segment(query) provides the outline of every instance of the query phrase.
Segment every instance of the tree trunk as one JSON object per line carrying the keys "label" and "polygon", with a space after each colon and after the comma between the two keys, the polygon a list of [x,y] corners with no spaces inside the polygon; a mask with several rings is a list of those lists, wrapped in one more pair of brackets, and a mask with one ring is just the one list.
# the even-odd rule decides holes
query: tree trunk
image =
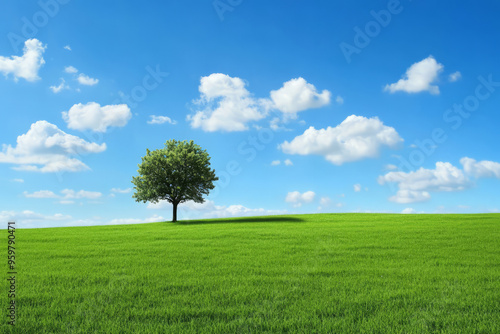
{"label": "tree trunk", "polygon": [[175,202],[171,203],[173,204],[173,215],[172,222],[177,222],[177,210],[178,202],[173,201]]}

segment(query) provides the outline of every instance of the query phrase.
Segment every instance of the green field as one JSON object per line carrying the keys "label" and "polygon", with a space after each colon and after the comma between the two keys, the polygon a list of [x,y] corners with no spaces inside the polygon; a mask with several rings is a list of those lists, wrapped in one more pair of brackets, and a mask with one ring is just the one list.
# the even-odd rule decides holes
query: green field
{"label": "green field", "polygon": [[[16,289],[17,321],[15,327],[9,326],[4,315],[0,331],[6,333],[365,333],[500,333],[500,214],[451,215],[330,214],[305,215],[203,220],[174,223],[16,230],[17,285]],[[7,315],[7,281],[3,280],[3,311]]]}

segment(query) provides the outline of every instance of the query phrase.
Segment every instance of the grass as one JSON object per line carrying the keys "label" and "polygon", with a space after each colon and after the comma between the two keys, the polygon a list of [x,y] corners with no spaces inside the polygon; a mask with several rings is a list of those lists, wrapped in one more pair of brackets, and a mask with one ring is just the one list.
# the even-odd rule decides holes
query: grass
{"label": "grass", "polygon": [[[5,316],[0,327],[2,333],[338,333],[500,333],[500,214],[453,215],[325,214],[260,217],[130,225],[16,230],[17,280],[17,322],[15,328],[7,325]],[[7,282],[3,279],[2,292],[7,290]],[[8,298],[4,292],[4,307]]]}

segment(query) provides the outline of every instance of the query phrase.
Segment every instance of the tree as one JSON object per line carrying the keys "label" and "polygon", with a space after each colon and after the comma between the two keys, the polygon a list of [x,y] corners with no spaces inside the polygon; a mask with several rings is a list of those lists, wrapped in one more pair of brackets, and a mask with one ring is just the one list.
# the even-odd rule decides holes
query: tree
{"label": "tree", "polygon": [[132,183],[135,185],[135,192],[132,197],[138,202],[149,202],[156,203],[161,200],[166,200],[173,204],[173,222],[177,222],[177,208],[178,204],[191,200],[198,203],[204,203],[203,195],[208,195],[209,191],[215,188],[213,182],[218,180],[215,174],[215,170],[210,168],[210,158],[207,152],[197,145],[192,141],[184,141],[168,140],[165,144],[165,148],[151,151],[147,148],[147,154],[142,158],[142,162],[138,166],[138,172],[139,176],[133,177]]}

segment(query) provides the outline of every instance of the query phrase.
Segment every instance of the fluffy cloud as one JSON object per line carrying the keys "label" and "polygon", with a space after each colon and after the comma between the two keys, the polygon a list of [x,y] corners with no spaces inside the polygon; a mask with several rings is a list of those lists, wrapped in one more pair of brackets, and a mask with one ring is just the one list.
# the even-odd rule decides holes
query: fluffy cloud
{"label": "fluffy cloud", "polygon": [[[292,166],[293,164],[293,162],[289,159],[287,159],[283,161],[284,165],[287,166]],[[276,166],[281,164],[281,161],[279,160],[275,160],[271,162],[271,166]]]}
{"label": "fluffy cloud", "polygon": [[102,193],[98,192],[86,191],[84,190],[76,191],[69,189],[65,189],[60,192],[63,194],[63,198],[66,199],[80,199],[84,198],[89,199],[96,199],[101,197]]}
{"label": "fluffy cloud", "polygon": [[421,61],[413,64],[408,68],[404,77],[395,83],[386,85],[384,90],[393,93],[400,90],[408,93],[416,93],[424,91],[428,91],[432,94],[439,94],[439,87],[436,85],[431,85],[437,80],[438,74],[443,70],[443,65],[439,63],[431,56],[429,56]]}
{"label": "fluffy cloud", "polygon": [[290,203],[295,207],[299,207],[303,204],[305,203],[309,203],[313,201],[315,197],[315,193],[313,191],[309,191],[302,193],[301,193],[297,191],[293,191],[288,193],[285,199],[285,202]]}
{"label": "fluffy cloud", "polygon": [[43,227],[53,226],[54,223],[67,221],[71,219],[72,217],[68,215],[57,213],[53,215],[47,215],[39,213],[34,212],[29,210],[25,210],[20,212],[10,211],[0,211],[0,221],[6,222],[8,221],[12,221],[16,222],[16,227],[26,228]]}
{"label": "fluffy cloud", "polygon": [[401,213],[404,214],[415,214],[418,212],[415,209],[411,208],[407,208],[403,209]]}
{"label": "fluffy cloud", "polygon": [[265,104],[263,101],[254,99],[246,88],[243,80],[238,78],[219,73],[215,73],[201,78],[199,89],[200,97],[196,104],[205,109],[196,111],[194,115],[188,115],[187,119],[190,123],[192,128],[200,128],[207,132],[222,131],[232,132],[233,131],[242,131],[248,129],[247,122],[256,121],[265,117]]}
{"label": "fluffy cloud", "polygon": [[328,197],[322,197],[320,200],[320,205],[322,206],[326,206],[330,205],[331,201],[332,200]]}
{"label": "fluffy cloud", "polygon": [[340,208],[344,206],[345,205],[344,203],[336,202],[336,203],[332,201],[329,197],[322,197],[320,200],[320,206],[318,206],[317,210],[323,210],[328,208],[329,207],[333,207]]}
{"label": "fluffy cloud", "polygon": [[448,78],[450,82],[454,82],[458,81],[461,77],[461,73],[458,71],[455,72],[451,74],[450,74]]}
{"label": "fluffy cloud", "polygon": [[470,187],[472,183],[462,171],[448,162],[436,162],[436,169],[426,169],[422,168],[408,173],[402,172],[390,172],[383,176],[379,176],[378,180],[379,184],[392,183],[396,183],[399,189],[396,195],[390,198],[391,201],[398,203],[409,203],[426,201],[430,199],[430,192],[444,192],[460,191]]}
{"label": "fluffy cloud", "polygon": [[35,81],[39,79],[38,72],[40,68],[45,62],[42,56],[46,48],[38,39],[30,39],[25,42],[22,56],[16,56],[6,57],[0,56],[0,70],[5,76],[12,74],[15,80],[22,78],[31,82]]}
{"label": "fluffy cloud", "polygon": [[387,164],[384,168],[387,170],[396,170],[399,168],[395,165],[391,164]]}
{"label": "fluffy cloud", "polygon": [[409,190],[405,189],[407,190],[398,190],[395,196],[391,196],[389,199],[390,201],[402,204],[428,201],[431,197],[429,192],[425,191],[417,191]]}
{"label": "fluffy cloud", "polygon": [[355,192],[360,192],[361,190],[361,185],[359,184],[354,184],[354,185],[353,187]]}
{"label": "fluffy cloud", "polygon": [[69,89],[69,86],[65,84],[65,81],[62,77],[61,79],[61,83],[57,86],[52,86],[48,87],[52,90],[52,92],[56,94],[60,92],[65,89]]}
{"label": "fluffy cloud", "polygon": [[97,79],[95,79],[88,76],[81,72],[77,78],[77,80],[80,84],[85,85],[91,86],[95,85],[100,81]]}
{"label": "fluffy cloud", "polygon": [[72,51],[71,47],[69,46],[71,45],[67,45],[63,47],[65,49],[69,51]]}
{"label": "fluffy cloud", "polygon": [[22,194],[27,198],[56,198],[61,200],[60,203],[65,204],[69,204],[73,203],[72,199],[96,199],[101,197],[102,193],[98,192],[86,191],[84,190],[76,191],[69,189],[65,189],[61,191],[61,195],[58,195],[51,191],[47,190],[42,190],[31,193],[25,192]]}
{"label": "fluffy cloud", "polygon": [[119,219],[114,219],[107,223],[109,225],[113,225],[132,224],[139,224],[144,223],[161,222],[166,220],[162,216],[156,215],[151,216],[151,217],[144,219],[125,218]]}
{"label": "fluffy cloud", "polygon": [[[320,204],[317,209],[319,211],[325,210],[333,207],[334,208],[340,208],[346,205],[345,204],[345,203],[340,202],[336,202],[332,201],[329,197],[321,197],[320,202]],[[340,197],[344,197],[343,195]]]}
{"label": "fluffy cloud", "polygon": [[85,130],[91,130],[97,132],[105,132],[107,128],[112,126],[117,127],[121,127],[125,126],[132,116],[130,109],[126,104],[100,106],[98,103],[92,102],[85,104],[81,104],[81,103],[73,105],[68,112],[62,112],[62,116],[64,120],[68,125],[68,128],[82,131]]}
{"label": "fluffy cloud", "polygon": [[150,120],[146,122],[149,124],[160,124],[167,123],[175,125],[177,122],[166,116],[164,116],[150,115]]}
{"label": "fluffy cloud", "polygon": [[85,154],[103,152],[106,148],[106,144],[99,145],[95,143],[88,142],[76,136],[70,135],[64,132],[54,125],[45,121],[38,121],[32,124],[30,130],[25,134],[18,136],[16,147],[4,144],[0,157],[0,163],[9,163],[19,165],[13,169],[19,170],[43,172],[79,171],[90,169],[82,161],[76,158],[71,158],[71,156],[79,157]]}
{"label": "fluffy cloud", "polygon": [[[232,205],[226,206],[216,205],[212,200],[207,200],[203,203],[197,203],[190,201],[180,204],[178,208],[179,212],[178,216],[182,216],[182,219],[207,218],[237,217],[244,216],[273,215],[286,213],[286,211],[280,210],[267,210],[262,208],[254,209],[248,208],[242,205]],[[157,203],[149,203],[147,207],[149,209],[153,209],[172,210],[172,205],[166,201],[160,201]]]}
{"label": "fluffy cloud", "polygon": [[58,197],[54,192],[46,190],[40,190],[42,191],[37,191],[33,193],[29,194],[31,193],[25,192],[23,193],[26,198],[56,198]]}
{"label": "fluffy cloud", "polygon": [[78,71],[75,67],[71,66],[66,66],[64,69],[65,72],[70,74],[74,74],[78,72]]}
{"label": "fluffy cloud", "polygon": [[13,182],[21,183],[24,183],[24,179],[16,178],[11,180]]}
{"label": "fluffy cloud", "polygon": [[301,111],[314,108],[319,108],[330,103],[331,94],[328,90],[324,90],[319,94],[314,86],[301,77],[285,82],[281,88],[270,92],[271,100],[273,101],[275,108],[285,113],[294,114]]}
{"label": "fluffy cloud", "polygon": [[340,125],[317,130],[312,126],[301,135],[297,136],[290,142],[286,141],[279,146],[283,153],[305,155],[323,155],[327,160],[336,165],[341,165],[346,162],[350,162],[378,156],[380,150],[382,146],[386,146],[394,148],[403,140],[399,135],[394,128],[386,126],[377,118],[366,118],[361,116],[351,115],[344,120]]}
{"label": "fluffy cloud", "polygon": [[478,178],[500,178],[500,163],[491,161],[482,161],[478,162],[474,159],[465,157],[460,160],[460,162],[463,166],[466,173]]}
{"label": "fluffy cloud", "polygon": [[[318,108],[330,103],[331,92],[324,90],[319,94],[314,86],[302,78],[293,79],[284,83],[281,89],[270,91],[270,98],[254,98],[246,88],[245,82],[237,77],[233,77],[220,73],[215,73],[201,78],[199,87],[200,98],[194,102],[198,110],[186,117],[192,128],[200,128],[207,132],[222,131],[243,131],[248,129],[248,123],[266,118],[270,111],[280,111],[284,118],[274,117],[270,124],[272,130],[285,129],[278,125],[296,117],[296,113],[307,109]],[[340,96],[336,99],[339,103],[344,102]]]}
{"label": "fluffy cloud", "polygon": [[132,190],[132,188],[121,189],[119,188],[113,188],[112,187],[111,192],[116,193],[122,193],[120,194],[130,193]]}
{"label": "fluffy cloud", "polygon": [[217,211],[211,212],[218,217],[233,217],[250,216],[273,215],[279,214],[283,214],[286,212],[282,210],[269,210],[261,208],[255,209],[248,208],[242,205],[229,205],[231,206],[223,207]]}
{"label": "fluffy cloud", "polygon": [[161,222],[167,220],[161,216],[156,215],[146,218],[120,218],[106,221],[99,217],[93,217],[89,219],[75,219],[69,215],[57,213],[52,215],[48,215],[27,210],[21,212],[9,211],[0,211],[0,220],[5,222],[10,221],[15,221],[18,228],[41,228],[48,227],[71,226],[82,226],[105,225],[130,224],[136,224],[156,222]]}

